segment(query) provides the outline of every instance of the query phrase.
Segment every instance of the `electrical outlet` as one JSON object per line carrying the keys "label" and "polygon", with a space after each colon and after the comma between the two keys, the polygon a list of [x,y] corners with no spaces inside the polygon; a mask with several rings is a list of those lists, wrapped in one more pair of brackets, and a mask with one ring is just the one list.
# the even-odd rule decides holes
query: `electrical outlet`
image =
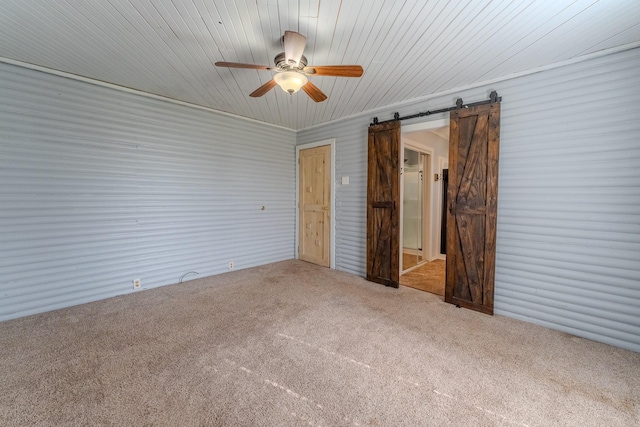
{"label": "electrical outlet", "polygon": [[233,262],[229,262],[228,266],[229,270],[233,270],[234,268],[234,264]]}
{"label": "electrical outlet", "polygon": [[141,285],[140,279],[134,279],[133,282],[133,287],[134,289],[138,289],[142,286]]}

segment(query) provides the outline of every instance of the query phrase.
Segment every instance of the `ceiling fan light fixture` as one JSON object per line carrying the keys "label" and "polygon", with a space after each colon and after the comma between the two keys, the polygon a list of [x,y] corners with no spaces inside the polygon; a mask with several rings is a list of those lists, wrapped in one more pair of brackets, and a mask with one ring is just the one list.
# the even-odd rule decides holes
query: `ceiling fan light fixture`
{"label": "ceiling fan light fixture", "polygon": [[285,71],[276,74],[273,79],[285,92],[292,94],[298,91],[308,82],[308,78],[303,74],[299,72],[295,71]]}

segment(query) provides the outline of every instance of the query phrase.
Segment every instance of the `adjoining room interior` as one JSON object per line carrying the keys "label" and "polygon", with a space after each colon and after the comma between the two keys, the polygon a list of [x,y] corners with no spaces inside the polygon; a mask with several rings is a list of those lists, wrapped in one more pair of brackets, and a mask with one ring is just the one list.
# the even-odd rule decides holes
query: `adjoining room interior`
{"label": "adjoining room interior", "polygon": [[445,212],[446,191],[445,180],[448,165],[449,145],[449,125],[442,119],[415,125],[425,129],[407,131],[402,134],[404,150],[401,167],[402,219],[401,223],[402,243],[402,255],[400,284],[443,296],[445,290],[446,260],[446,217]]}

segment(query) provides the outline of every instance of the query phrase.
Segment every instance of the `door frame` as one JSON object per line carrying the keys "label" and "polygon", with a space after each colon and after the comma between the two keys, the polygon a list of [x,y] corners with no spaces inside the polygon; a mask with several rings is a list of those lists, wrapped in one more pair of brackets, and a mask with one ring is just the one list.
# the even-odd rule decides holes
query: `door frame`
{"label": "door frame", "polygon": [[300,166],[299,161],[300,151],[302,150],[324,146],[330,146],[330,228],[330,268],[335,270],[335,248],[336,244],[335,240],[336,236],[335,227],[336,222],[335,217],[335,198],[336,194],[335,167],[335,161],[336,141],[334,137],[330,139],[304,144],[296,145],[295,176],[295,236],[294,259],[299,259],[299,225],[300,217],[299,182]]}
{"label": "door frame", "polygon": [[[436,231],[437,229],[438,239],[435,240],[439,242],[442,237],[442,211],[443,207],[444,195],[443,188],[441,183],[443,179],[443,170],[448,168],[448,158],[440,156],[438,158],[438,169],[437,169],[439,177],[437,189],[437,214],[436,216],[437,220]],[[441,253],[439,245],[437,245],[435,252],[435,259],[446,260],[446,254]]]}

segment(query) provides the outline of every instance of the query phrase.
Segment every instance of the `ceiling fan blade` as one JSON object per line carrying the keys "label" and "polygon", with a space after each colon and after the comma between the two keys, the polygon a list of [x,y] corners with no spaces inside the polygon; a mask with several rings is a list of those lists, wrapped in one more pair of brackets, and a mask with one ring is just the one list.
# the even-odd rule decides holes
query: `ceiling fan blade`
{"label": "ceiling fan blade", "polygon": [[216,62],[215,65],[219,67],[238,68],[250,69],[265,70],[272,70],[273,68],[271,67],[259,65],[229,62]]}
{"label": "ceiling fan blade", "polygon": [[277,84],[272,78],[271,80],[261,86],[249,95],[251,97],[260,97],[264,95],[277,85]]}
{"label": "ceiling fan blade", "polygon": [[314,102],[321,102],[327,99],[327,97],[319,88],[309,81],[303,87],[302,85],[302,90],[304,90]]}
{"label": "ceiling fan blade", "polygon": [[304,72],[311,75],[325,76],[346,77],[361,77],[364,71],[362,67],[358,65],[335,65],[333,66],[310,66],[304,67]]}
{"label": "ceiling fan blade", "polygon": [[304,50],[307,41],[306,37],[296,32],[290,31],[285,31],[284,38],[284,42],[285,56],[288,63],[294,62],[296,67],[298,66]]}

